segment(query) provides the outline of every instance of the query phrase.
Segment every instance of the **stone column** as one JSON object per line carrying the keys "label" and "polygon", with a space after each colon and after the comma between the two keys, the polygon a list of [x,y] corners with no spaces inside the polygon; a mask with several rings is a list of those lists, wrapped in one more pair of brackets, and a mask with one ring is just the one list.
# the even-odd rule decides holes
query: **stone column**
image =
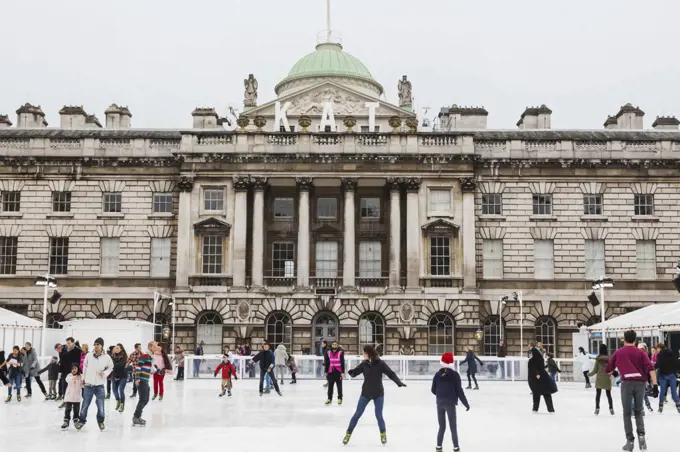
{"label": "stone column", "polygon": [[263,268],[264,260],[264,191],[266,187],[266,178],[262,177],[251,177],[251,183],[254,189],[253,212],[252,255],[252,268],[251,273],[252,277],[251,286],[256,289],[264,288]]}
{"label": "stone column", "polygon": [[343,255],[343,291],[352,292],[356,290],[355,279],[355,195],[358,181],[357,178],[342,178],[342,185],[344,192],[344,232]]}
{"label": "stone column", "polygon": [[421,236],[419,214],[419,193],[421,182],[421,178],[410,178],[406,180],[407,200],[407,232],[406,236],[407,248],[406,258],[407,278],[407,289],[418,290],[420,286],[420,248]]}
{"label": "stone column", "polygon": [[176,287],[181,288],[187,288],[189,285],[189,276],[193,270],[192,268],[191,249],[194,245],[193,237],[191,211],[192,210],[191,201],[192,192],[194,184],[194,178],[189,176],[182,176],[176,185],[180,191],[179,198],[178,228],[177,249],[176,278]]}
{"label": "stone column", "polygon": [[299,192],[298,213],[297,259],[297,291],[309,291],[310,251],[310,191],[312,184],[312,178],[308,177],[298,177],[296,180]]}
{"label": "stone column", "polygon": [[401,243],[400,237],[401,231],[400,192],[403,182],[403,178],[388,178],[387,181],[390,193],[390,226],[389,271],[389,292],[395,293],[401,291],[401,283],[400,279],[401,265],[401,251],[400,247]]}
{"label": "stone column", "polygon": [[232,244],[233,250],[233,287],[239,289],[245,289],[246,283],[246,264],[247,214],[247,192],[249,184],[249,178],[246,176],[237,176],[233,178],[234,202],[234,219],[233,234],[234,240]]}
{"label": "stone column", "polygon": [[463,199],[462,239],[463,245],[463,266],[464,290],[469,291],[476,291],[476,255],[475,218],[475,208],[474,204],[475,180],[471,178],[461,178],[460,182]]}

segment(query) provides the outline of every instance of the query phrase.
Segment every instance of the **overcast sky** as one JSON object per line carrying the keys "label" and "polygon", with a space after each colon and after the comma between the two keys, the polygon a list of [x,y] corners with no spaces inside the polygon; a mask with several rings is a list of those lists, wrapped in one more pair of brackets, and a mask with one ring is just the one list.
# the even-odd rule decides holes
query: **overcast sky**
{"label": "overcast sky", "polygon": [[[601,128],[605,118],[629,101],[646,111],[645,128],[659,115],[680,114],[680,59],[678,55],[679,0],[473,0],[332,0],[333,29],[341,31],[345,50],[360,59],[385,88],[388,102],[396,102],[396,81],[405,73],[412,82],[415,101],[419,106],[430,106],[430,117],[444,105],[484,105],[489,111],[489,128],[513,128],[525,106],[546,103],[553,111],[552,128]],[[41,104],[51,126],[59,126],[58,110],[65,104],[82,105],[103,120],[103,111],[113,102],[130,106],[133,127],[176,128],[191,127],[191,112],[195,106],[214,106],[223,114],[227,105],[242,105],[244,77],[253,72],[259,81],[259,103],[274,99],[274,88],[299,58],[314,50],[317,33],[325,28],[325,0],[126,0],[104,1],[82,0],[5,1],[0,8],[0,112],[15,117],[14,111],[25,102]]]}

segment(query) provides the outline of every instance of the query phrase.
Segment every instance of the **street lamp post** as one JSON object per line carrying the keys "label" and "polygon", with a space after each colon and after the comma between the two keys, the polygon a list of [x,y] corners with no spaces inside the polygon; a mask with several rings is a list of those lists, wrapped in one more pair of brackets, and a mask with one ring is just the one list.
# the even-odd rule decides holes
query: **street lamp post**
{"label": "street lamp post", "polygon": [[508,298],[509,297],[505,296],[499,299],[499,305],[498,307],[499,317],[500,339],[502,340],[504,339],[503,322],[503,311],[505,307]]}
{"label": "street lamp post", "polygon": [[156,318],[156,305],[165,301],[169,301],[169,304],[172,308],[172,323],[171,352],[174,352],[175,346],[175,300],[173,296],[163,295],[157,292],[154,292],[153,315],[154,341],[155,340]]}
{"label": "street lamp post", "polygon": [[[44,275],[38,276],[35,282],[35,286],[44,286],[43,309],[43,327],[41,335],[41,342],[40,351],[42,357],[45,353],[45,339],[47,323],[48,289],[57,287],[57,280],[48,273]],[[56,290],[52,298],[54,304],[59,300],[60,296]]]}
{"label": "street lamp post", "polygon": [[605,287],[608,288],[614,287],[614,283],[612,279],[602,276],[601,277],[593,281],[592,288],[594,290],[600,289],[601,316],[601,323],[602,327],[601,334],[602,335],[601,340],[601,344],[607,344],[606,339],[606,328],[605,324],[606,316],[605,291]]}
{"label": "street lamp post", "polygon": [[504,296],[500,298],[499,303],[500,329],[501,327],[501,338],[503,338],[503,331],[502,327],[503,319],[502,315],[503,309],[507,301],[512,297],[513,300],[519,303],[520,307],[520,356],[522,356],[524,344],[523,339],[523,329],[524,317],[523,308],[522,291],[517,291],[508,296]]}

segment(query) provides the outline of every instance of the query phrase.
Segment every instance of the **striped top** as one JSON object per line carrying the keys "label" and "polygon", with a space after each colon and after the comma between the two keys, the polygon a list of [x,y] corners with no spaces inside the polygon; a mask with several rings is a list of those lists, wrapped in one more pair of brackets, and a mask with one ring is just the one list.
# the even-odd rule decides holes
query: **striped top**
{"label": "striped top", "polygon": [[152,357],[148,354],[142,354],[139,358],[135,370],[135,380],[149,381],[151,371]]}

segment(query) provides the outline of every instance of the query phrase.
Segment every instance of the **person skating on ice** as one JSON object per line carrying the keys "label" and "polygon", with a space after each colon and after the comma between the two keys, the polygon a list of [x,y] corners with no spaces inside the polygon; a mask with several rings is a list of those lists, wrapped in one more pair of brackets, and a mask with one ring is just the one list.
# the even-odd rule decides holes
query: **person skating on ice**
{"label": "person skating on ice", "polygon": [[[59,389],[60,398],[62,398],[67,388],[66,378],[71,372],[72,365],[77,364],[82,372],[81,363],[81,348],[75,344],[75,339],[72,337],[67,337],[65,345],[59,347],[60,349],[59,356],[60,374]],[[61,409],[65,408],[65,403],[62,399],[62,404],[58,407]]]}
{"label": "person skating on ice", "polygon": [[579,347],[579,352],[574,359],[574,361],[580,363],[580,368],[585,380],[585,388],[587,389],[591,388],[591,382],[590,384],[589,374],[591,371],[594,364],[594,361],[590,355],[586,353],[585,349],[583,347]]}
{"label": "person skating on ice", "polygon": [[184,375],[185,359],[184,352],[182,348],[176,345],[174,353],[174,359],[177,364],[177,373],[175,381],[184,381]]}
{"label": "person skating on ice", "polygon": [[[38,376],[46,372],[48,373],[48,393],[45,400],[56,400],[57,396],[57,384],[59,377],[59,369],[58,358],[57,356],[53,356],[48,364],[42,369],[38,370]],[[0,364],[2,361],[0,359]]]}
{"label": "person skating on ice", "polygon": [[326,401],[326,405],[332,404],[334,385],[337,385],[338,389],[338,404],[341,405],[343,400],[343,380],[345,373],[345,365],[344,350],[338,345],[337,341],[333,341],[330,348],[326,352],[324,359],[324,371],[328,384],[328,397]]}
{"label": "person skating on ice", "polygon": [[238,379],[235,368],[229,359],[228,355],[224,355],[222,361],[215,370],[214,374],[215,378],[221,370],[222,373],[221,392],[219,396],[222,397],[227,393],[230,398],[232,395],[232,383],[231,378]]}
{"label": "person skating on ice", "polygon": [[45,387],[39,376],[39,363],[36,351],[35,350],[30,342],[26,342],[23,351],[24,359],[22,365],[22,369],[24,374],[26,390],[27,391],[26,398],[32,398],[32,390],[31,379],[34,378],[44,396],[47,400],[47,392]]}
{"label": "person skating on ice", "polygon": [[600,344],[599,353],[595,361],[594,368],[590,371],[589,376],[595,376],[596,397],[595,400],[596,404],[595,415],[598,415],[600,410],[600,402],[602,391],[605,391],[611,415],[614,415],[613,403],[611,394],[612,384],[611,375],[605,372],[608,363],[610,358],[608,354],[608,349],[605,343]]}
{"label": "person skating on ice", "polygon": [[126,366],[128,357],[123,345],[119,343],[113,348],[111,356],[113,363],[113,372],[111,373],[110,380],[112,383],[112,389],[114,397],[116,401],[116,411],[123,412],[125,405],[125,388],[127,384],[127,371]]}
{"label": "person skating on ice", "polygon": [[532,410],[535,414],[539,409],[541,397],[544,398],[549,414],[555,412],[553,404],[552,395],[558,391],[555,383],[552,378],[548,375],[545,369],[545,364],[543,356],[537,348],[532,350],[532,356],[528,363],[528,383],[532,392],[533,402],[533,408]]}
{"label": "person skating on ice", "polygon": [[647,449],[643,411],[643,403],[646,384],[649,376],[652,382],[655,395],[658,396],[656,373],[652,364],[647,354],[636,346],[637,334],[632,330],[624,332],[624,346],[613,353],[604,372],[611,373],[617,368],[621,377],[621,396],[626,442],[622,450],[629,452],[633,451],[635,438],[632,425],[633,411],[635,416],[639,448],[643,451]]}
{"label": "person skating on ice", "polygon": [[298,369],[293,355],[289,355],[289,359],[286,363],[291,373],[291,384],[295,384],[297,383],[296,376]]}
{"label": "person skating on ice", "polygon": [[255,363],[259,363],[260,367],[260,372],[259,393],[261,397],[263,394],[263,387],[265,376],[269,375],[270,378],[275,390],[280,397],[282,395],[275,377],[273,373],[274,361],[274,355],[270,348],[269,342],[264,342],[262,350],[258,354],[253,357],[252,361]]}
{"label": "person skating on ice", "polygon": [[130,398],[135,398],[137,394],[138,389],[136,384],[134,384],[136,370],[139,358],[143,354],[142,347],[140,343],[136,343],[134,346],[134,351],[129,355],[127,363],[128,366],[132,366],[132,372],[133,390]]}
{"label": "person skating on ice", "polygon": [[658,351],[656,365],[657,379],[659,383],[659,413],[662,413],[665,399],[669,390],[672,398],[675,403],[677,411],[680,412],[680,399],[677,388],[677,378],[676,374],[680,371],[680,366],[676,357],[673,351],[665,346],[664,342],[659,342],[656,347]]}
{"label": "person skating on ice", "polygon": [[71,371],[66,377],[67,385],[66,391],[64,397],[65,408],[64,409],[64,421],[61,427],[62,431],[67,429],[71,420],[71,414],[75,426],[79,420],[80,407],[83,400],[83,395],[84,381],[78,364],[73,364]]}
{"label": "person skating on ice", "polygon": [[556,384],[557,380],[557,374],[562,372],[561,371],[561,370],[558,366],[552,354],[547,352],[546,357],[547,357],[546,364],[546,368],[550,376]]}
{"label": "person skating on ice", "polygon": [[467,389],[472,389],[472,381],[474,380],[475,385],[474,390],[478,390],[479,388],[478,383],[476,379],[476,374],[478,370],[477,363],[483,367],[484,363],[478,358],[471,347],[469,347],[465,359],[461,364],[468,364],[467,373],[468,385]]}
{"label": "person skating on ice", "polygon": [[10,386],[10,382],[8,378],[7,377],[7,361],[5,356],[5,352],[2,350],[0,350],[0,382],[5,386]]}
{"label": "person skating on ice", "polygon": [[436,397],[437,413],[439,428],[437,436],[436,451],[442,452],[442,446],[446,428],[446,417],[448,417],[454,449],[454,452],[460,451],[457,429],[456,407],[459,400],[466,407],[466,411],[470,411],[470,407],[463,390],[460,375],[454,369],[454,358],[452,352],[447,352],[442,355],[441,362],[442,369],[435,374],[432,383],[431,391]]}
{"label": "person skating on ice", "polygon": [[22,368],[23,357],[21,354],[19,346],[14,346],[11,352],[7,358],[6,364],[9,383],[8,388],[8,396],[5,402],[10,402],[12,399],[12,385],[15,389],[17,402],[21,402],[21,398]]}
{"label": "person skating on ice", "polygon": [[364,381],[363,382],[361,395],[358,401],[356,411],[351,419],[345,436],[343,440],[343,445],[348,443],[354,430],[366,407],[370,401],[373,401],[375,406],[375,414],[378,424],[382,444],[386,444],[387,440],[386,435],[386,426],[383,418],[384,396],[384,388],[382,382],[383,375],[387,376],[399,387],[406,387],[406,385],[400,380],[392,369],[383,361],[379,357],[374,347],[370,345],[366,345],[363,349],[364,355],[364,361],[355,368],[348,371],[349,375],[353,378],[363,374]]}
{"label": "person skating on ice", "polygon": [[104,352],[104,342],[102,338],[97,338],[94,343],[93,352],[87,355],[83,362],[83,371],[82,369],[84,383],[83,400],[78,422],[76,424],[76,429],[80,430],[87,422],[88,409],[93,397],[96,397],[97,415],[97,422],[99,427],[102,432],[105,428],[105,386],[107,380],[113,369],[113,363],[110,356]]}
{"label": "person skating on ice", "polygon": [[163,348],[160,343],[156,343],[155,352],[153,356],[152,368],[153,372],[154,391],[153,400],[156,400],[157,396],[161,402],[164,396],[164,380],[166,373],[170,373],[172,370],[172,364],[169,357]]}
{"label": "person skating on ice", "polygon": [[286,368],[286,364],[288,360],[289,356],[287,352],[286,348],[284,344],[279,344],[276,349],[274,353],[275,368],[275,372],[276,378],[280,378],[280,384],[284,384],[284,379]]}
{"label": "person skating on ice", "polygon": [[144,407],[148,404],[150,396],[150,391],[149,380],[151,375],[153,357],[156,351],[157,345],[156,341],[150,341],[147,346],[147,352],[140,355],[137,361],[137,365],[135,369],[135,378],[134,385],[136,386],[139,397],[133,417],[133,426],[138,425],[142,426],[146,425],[146,421],[141,417],[143,412]]}

